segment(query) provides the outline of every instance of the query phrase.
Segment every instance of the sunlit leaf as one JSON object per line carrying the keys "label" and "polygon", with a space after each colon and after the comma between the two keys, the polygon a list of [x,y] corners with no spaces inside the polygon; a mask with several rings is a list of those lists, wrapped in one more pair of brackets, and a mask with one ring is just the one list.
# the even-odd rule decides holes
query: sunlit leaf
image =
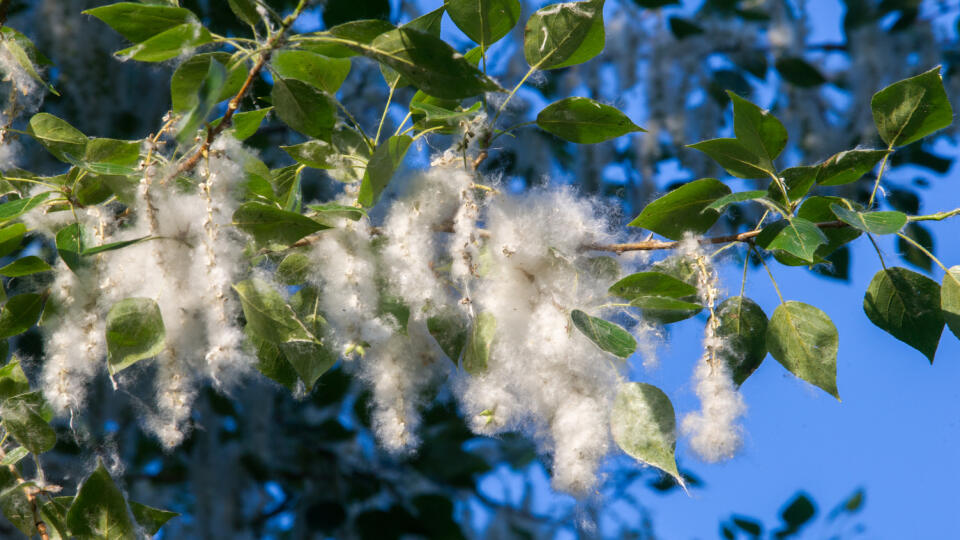
{"label": "sunlit leaf", "polygon": [[892,267],[878,271],[869,285],[863,301],[864,310],[870,320],[877,326],[924,354],[932,364],[944,325],[944,317],[941,311],[941,289],[939,284],[925,276],[901,267]]}
{"label": "sunlit leaf", "polygon": [[589,315],[580,310],[572,310],[571,318],[576,328],[592,341],[601,349],[623,359],[628,358],[636,349],[637,345],[636,341],[631,334],[617,324]]}
{"label": "sunlit leaf", "polygon": [[680,240],[687,231],[702,235],[719,219],[720,213],[706,208],[731,192],[730,188],[718,180],[711,178],[704,178],[683,185],[664,195],[647,205],[635,219],[627,225],[634,227],[642,227],[673,240]]}
{"label": "sunlit leaf", "polygon": [[674,409],[668,397],[657,387],[645,383],[630,382],[621,385],[614,402],[610,418],[612,435],[618,446],[626,453],[641,462],[659,469],[672,476],[679,484],[684,485],[684,481],[677,468],[674,454],[676,443],[676,419]]}
{"label": "sunlit leaf", "polygon": [[940,75],[940,66],[938,66],[922,74],[895,83],[876,93],[871,100],[871,106],[875,123],[883,140],[892,147],[904,146],[952,124],[953,112]]}
{"label": "sunlit leaf", "polygon": [[112,306],[106,318],[106,336],[110,373],[117,373],[141,360],[155,356],[164,350],[166,331],[160,309],[154,300],[147,298],[127,298],[116,303]]}
{"label": "sunlit leaf", "polygon": [[828,316],[816,307],[796,301],[787,301],[776,308],[770,319],[766,336],[766,344],[771,355],[787,369],[798,377],[824,390],[839,400],[839,396],[836,383],[836,364],[839,336],[836,328]]}

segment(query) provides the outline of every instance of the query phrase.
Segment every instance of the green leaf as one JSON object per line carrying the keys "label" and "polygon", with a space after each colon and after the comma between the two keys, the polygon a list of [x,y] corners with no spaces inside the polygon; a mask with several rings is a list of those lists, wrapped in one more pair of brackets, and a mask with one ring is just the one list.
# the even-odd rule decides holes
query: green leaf
{"label": "green leaf", "polygon": [[521,13],[521,3],[517,0],[445,0],[444,5],[448,14],[455,25],[471,39],[485,50],[491,45],[507,35],[519,20]]}
{"label": "green leaf", "polygon": [[659,272],[640,272],[626,276],[615,283],[609,288],[609,292],[614,295],[625,299],[629,301],[639,297],[656,296],[675,298],[680,298],[697,295],[696,287],[672,276]]}
{"label": "green leaf", "polygon": [[908,220],[906,214],[894,211],[860,212],[850,210],[838,204],[831,204],[831,209],[838,219],[861,231],[881,235],[898,233],[906,224]]}
{"label": "green leaf", "polygon": [[627,225],[634,227],[642,227],[673,240],[680,240],[688,230],[698,235],[707,232],[719,218],[720,214],[713,210],[705,210],[715,201],[731,193],[730,188],[714,178],[704,178],[683,185],[664,195],[647,205],[635,219]]}
{"label": "green leaf", "polygon": [[726,91],[733,103],[734,130],[737,139],[744,147],[762,158],[765,170],[773,170],[772,162],[780,155],[786,145],[788,137],[787,131],[779,120],[771,114],[731,91]]}
{"label": "green leaf", "polygon": [[750,190],[752,191],[737,192],[727,195],[716,200],[712,203],[705,207],[704,211],[713,210],[722,213],[728,205],[759,199],[764,197],[768,194],[768,190]]}
{"label": "green leaf", "polygon": [[[814,196],[805,200],[797,212],[797,217],[816,223],[832,221],[835,217],[830,207],[834,204],[844,204],[844,199],[836,197]],[[862,234],[860,230],[850,227],[836,228],[821,229],[828,239],[828,243],[817,248],[815,258],[824,258],[845,244],[857,238]],[[860,209],[856,203],[852,203],[855,209]],[[809,264],[801,260],[799,264]]]}
{"label": "green leaf", "polygon": [[334,129],[332,141],[338,152],[345,157],[339,167],[329,170],[327,174],[337,181],[348,183],[359,182],[363,179],[372,151],[363,136],[354,128],[342,124]]}
{"label": "green leaf", "polygon": [[365,207],[372,207],[376,203],[402,162],[410,145],[414,142],[411,137],[404,135],[391,137],[377,148],[370,160],[363,178],[358,195],[358,202]]}
{"label": "green leaf", "polygon": [[798,377],[824,390],[839,400],[839,396],[836,383],[836,363],[839,336],[834,324],[826,314],[814,306],[794,301],[787,301],[776,308],[769,322],[766,337],[766,343],[771,355],[787,369]]}
{"label": "green leaf", "polygon": [[[787,194],[792,204],[794,204],[802,199],[808,193],[815,183],[818,167],[814,166],[799,166],[789,168],[780,172],[780,176],[783,183],[786,188]],[[774,210],[786,215],[790,212],[784,212],[786,205],[781,188],[772,180],[767,189],[767,198],[780,206],[780,210]]]}
{"label": "green leaf", "polygon": [[[896,246],[898,252],[904,260],[928,272],[932,270],[932,261],[926,254],[911,243],[898,236]],[[903,232],[903,234],[918,243],[931,253],[935,253],[934,244],[934,238],[928,230],[918,223],[914,222],[909,222]]]}
{"label": "green leaf", "polygon": [[3,420],[3,425],[18,443],[34,454],[40,454],[50,450],[55,446],[57,440],[56,433],[38,411],[35,399],[28,398],[32,394],[23,394],[5,400],[0,408],[0,416]]}
{"label": "green leaf", "polygon": [[330,220],[341,218],[349,219],[353,221],[357,221],[367,216],[367,212],[362,208],[354,206],[343,205],[333,202],[329,203],[308,205],[308,208],[317,214],[310,217],[324,223],[328,223],[331,227],[335,224]]}
{"label": "green leaf", "polygon": [[488,91],[503,91],[499,85],[480,71],[441,39],[428,33],[409,28],[400,28],[381,33],[370,43],[354,42],[350,46],[362,54],[375,60],[397,72],[426,93],[439,98],[458,99],[476,96]]}
{"label": "green leaf", "polygon": [[476,375],[486,371],[496,331],[497,322],[493,314],[482,312],[477,315],[473,323],[465,348],[462,364],[463,370],[472,375]]}
{"label": "green leaf", "polygon": [[332,99],[322,91],[302,81],[276,77],[271,95],[277,116],[292,129],[310,137],[325,140],[330,140],[333,128],[336,120],[335,107]]}
{"label": "green leaf", "polygon": [[225,78],[222,85],[218,87],[209,100],[215,103],[229,99],[239,91],[243,84],[247,75],[246,65],[241,61],[234,61],[230,54],[222,52],[196,54],[183,62],[172,75],[170,85],[172,109],[178,113],[185,113],[194,109],[201,103],[200,93],[210,72],[210,68],[213,62],[218,62],[227,69]]}
{"label": "green leaf", "polygon": [[320,169],[330,169],[335,167],[339,160],[339,154],[336,148],[331,144],[327,142],[318,140],[311,140],[300,144],[289,146],[280,146],[289,156],[298,162],[309,167]]}
{"label": "green leaf", "polygon": [[225,66],[214,58],[205,63],[207,70],[203,75],[199,86],[193,95],[195,102],[188,114],[184,115],[177,125],[177,142],[182,145],[188,143],[195,137],[198,128],[203,125],[216,105],[220,101],[220,97],[227,80],[227,72]]}
{"label": "green leaf", "polygon": [[871,106],[875,123],[882,138],[891,147],[903,146],[920,139],[951,124],[953,112],[940,75],[940,65],[922,74],[895,83],[876,93],[871,100]]}
{"label": "green leaf", "polygon": [[108,366],[111,374],[117,373],[141,360],[155,356],[163,351],[165,343],[165,327],[159,306],[154,300],[147,298],[127,298],[114,304],[106,316],[106,337],[108,352]]}
{"label": "green leaf", "polygon": [[73,496],[53,497],[42,503],[40,507],[40,517],[48,526],[48,530],[51,540],[65,540],[70,538],[69,531],[66,524],[66,519],[68,508],[74,498]]}
{"label": "green leaf", "polygon": [[88,248],[84,248],[80,255],[85,257],[90,256],[104,252],[120,249],[132,245],[154,238],[151,235],[130,240],[114,242],[97,246],[93,246]]}
{"label": "green leaf", "polygon": [[[454,133],[458,130],[462,120],[474,117],[481,111],[482,103],[476,102],[468,108],[464,109],[454,104],[453,109],[446,109],[423,99],[416,101],[417,95],[410,102],[410,109],[415,126],[419,132],[429,128],[440,127],[445,128],[434,132],[441,133]],[[418,91],[419,95],[429,99],[431,97]]]}
{"label": "green leaf", "polygon": [[[19,67],[23,69],[32,79],[51,90],[55,95],[59,95],[53,88],[44,81],[38,72],[30,53],[26,52],[30,49],[35,49],[32,44],[24,35],[22,39],[27,41],[21,45],[21,38],[10,35],[1,40],[0,42]],[[25,89],[21,87],[18,91],[24,91]],[[26,43],[30,43],[27,47],[23,47]]]}
{"label": "green leaf", "polygon": [[292,212],[299,212],[302,201],[301,186],[301,177],[303,167],[298,165],[292,165],[271,171],[271,182],[277,198],[277,202],[282,205],[284,210]]}
{"label": "green leaf", "polygon": [[232,286],[240,298],[243,311],[247,324],[247,330],[258,337],[276,345],[295,339],[308,339],[309,335],[297,319],[292,309],[286,302],[282,296],[267,283],[257,279],[249,279]]}
{"label": "green leaf", "polygon": [[271,60],[272,65],[276,71],[282,78],[299,80],[330,94],[337,92],[350,72],[351,66],[351,60],[342,58],[331,58],[303,50],[281,50],[275,54]]}
{"label": "green leaf", "polygon": [[677,468],[675,459],[676,433],[676,419],[673,406],[666,394],[657,387],[645,383],[629,382],[621,385],[614,402],[610,418],[612,434],[615,442],[624,452],[641,462],[659,469],[670,475],[683,487],[684,481]]}
{"label": "green leaf", "polygon": [[[155,508],[135,502],[130,501],[130,508],[133,516],[136,521],[144,530],[148,534],[153,535],[157,534],[162,526],[171,519],[180,515],[179,513]],[[231,4],[238,0],[230,0]]]}
{"label": "green leaf", "polygon": [[67,513],[67,523],[72,535],[82,538],[95,538],[108,540],[136,538],[136,530],[122,493],[101,463],[98,463],[96,470],[83,481]]}
{"label": "green leaf", "polygon": [[636,125],[625,115],[615,108],[584,97],[568,97],[546,107],[538,115],[536,121],[538,126],[550,133],[571,142],[585,144],[591,144],[606,141],[628,133],[645,130]]}
{"label": "green leaf", "polygon": [[114,171],[133,171],[140,159],[140,141],[129,141],[105,138],[96,138],[88,140],[83,161],[89,166],[92,172],[109,174]]}
{"label": "green leaf", "polygon": [[176,7],[170,7],[148,4],[128,2],[122,2],[83,11],[83,14],[91,15],[101,20],[130,41],[136,43],[143,42],[163,32],[192,21],[197,20],[194,14],[187,9]]}
{"label": "green leaf", "polygon": [[248,202],[240,206],[233,215],[233,225],[242,230],[252,235],[259,244],[288,246],[306,236],[329,227],[300,214],[280,209],[275,206],[257,202]]}
{"label": "green leaf", "polygon": [[662,296],[639,296],[629,301],[632,306],[641,308],[645,310],[668,311],[690,311],[694,312],[683,317],[688,318],[694,315],[704,307],[697,303],[680,300],[674,298]]}
{"label": "green leaf", "polygon": [[731,175],[740,178],[756,179],[769,177],[772,171],[767,160],[759,156],[743,145],[738,139],[726,138],[717,138],[696,143],[687,146],[707,154]]}
{"label": "green leaf", "polygon": [[837,153],[822,163],[817,174],[816,181],[819,185],[830,186],[843,185],[857,181],[865,174],[871,171],[884,156],[888,154],[888,150],[850,150]]}
{"label": "green leaf", "polygon": [[580,310],[573,310],[570,315],[575,326],[601,349],[623,359],[627,358],[636,350],[637,344],[632,335],[620,326],[605,320],[591,316]]}
{"label": "green leaf", "polygon": [[304,253],[291,253],[284,258],[278,266],[276,272],[277,279],[283,284],[292,286],[300,284],[305,282],[310,269],[311,261]]}
{"label": "green leaf", "polygon": [[[266,117],[273,107],[268,107],[234,114],[231,120],[231,127],[229,128],[233,133],[234,138],[241,141],[245,140],[255,134],[259,129],[263,121]],[[211,122],[211,126],[216,127],[222,121],[222,117]]]}
{"label": "green leaf", "polygon": [[715,311],[719,324],[716,333],[727,345],[720,350],[720,356],[729,367],[734,383],[739,386],[759,367],[767,353],[766,338],[768,322],[766,315],[760,306],[748,298],[741,296],[729,298],[720,304]]}
{"label": "green leaf", "polygon": [[195,21],[174,27],[133,46],[116,52],[115,55],[123,59],[129,59],[146,62],[162,62],[174,58],[190,51],[195,48],[214,41],[208,30]]}
{"label": "green leaf", "polygon": [[54,270],[51,266],[37,256],[25,256],[7,265],[0,268],[0,275],[8,277],[17,277],[29,275],[36,273]]}
{"label": "green leaf", "polygon": [[902,267],[893,267],[876,272],[865,294],[863,305],[866,315],[875,325],[924,354],[932,365],[944,324],[944,317],[941,311],[941,289],[939,284],[927,277]]}
{"label": "green leaf", "polygon": [[258,361],[257,368],[260,373],[288,389],[291,393],[295,391],[298,383],[299,376],[277,345],[259,337],[252,332],[248,325],[244,332],[256,352]]}
{"label": "green leaf", "polygon": [[354,44],[353,48],[340,43],[318,42],[305,42],[301,44],[301,48],[329,57],[346,58],[360,54],[357,45],[368,45],[379,35],[396,27],[385,20],[371,19],[365,20],[355,20],[336,25],[329,25],[328,33],[334,37]]}
{"label": "green leaf", "polygon": [[322,374],[329,370],[337,362],[337,357],[321,342],[311,338],[309,339],[294,339],[279,344],[279,348],[304,383],[308,392],[312,390],[313,386]]}
{"label": "green leaf", "polygon": [[25,293],[10,297],[0,312],[0,339],[11,337],[23,333],[36,324],[42,313],[46,298],[45,294]]}
{"label": "green leaf", "polygon": [[15,356],[10,362],[0,368],[0,403],[11,397],[28,392],[30,391],[29,383],[18,359]]}
{"label": "green leaf", "polygon": [[256,27],[261,18],[256,8],[256,0],[228,0],[229,7],[237,17],[239,19],[252,27]]}
{"label": "green leaf", "polygon": [[75,273],[86,264],[82,257],[82,253],[86,249],[86,245],[90,243],[89,235],[85,228],[79,223],[74,223],[63,228],[56,234],[55,241],[58,253],[66,265]]}
{"label": "green leaf", "polygon": [[48,198],[52,192],[45,192],[32,197],[17,199],[0,204],[0,222],[4,222],[16,218],[38,206]]}
{"label": "green leaf", "polygon": [[941,290],[941,307],[946,324],[958,339],[960,339],[960,266],[955,266],[950,268],[948,273],[945,274]]}
{"label": "green leaf", "polygon": [[0,466],[8,467],[12,465],[15,465],[25,457],[31,453],[26,447],[20,446],[7,452],[5,457],[0,460]]}
{"label": "green leaf", "polygon": [[467,329],[460,317],[450,314],[432,316],[427,319],[427,327],[429,332],[435,339],[444,353],[456,364],[466,344],[468,334]]}
{"label": "green leaf", "polygon": [[782,219],[764,227],[756,239],[757,245],[765,249],[773,251],[782,251],[790,254],[804,261],[813,263],[815,254],[818,247],[828,242],[828,238],[815,223],[798,217]]}
{"label": "green leaf", "polygon": [[809,88],[817,86],[827,82],[825,78],[818,69],[800,57],[788,57],[780,57],[776,60],[775,67],[780,74],[782,78],[792,85],[804,88]]}
{"label": "green leaf", "polygon": [[68,163],[67,155],[79,157],[84,155],[88,139],[84,134],[62,119],[47,113],[37,113],[31,118],[27,127],[27,132],[59,160]]}
{"label": "green leaf", "polygon": [[605,46],[605,35],[603,21],[603,10],[604,0],[590,0],[581,2],[557,3],[541,8],[530,17],[526,24],[524,32],[524,55],[529,65],[537,69],[546,70],[570,66],[586,62],[600,53]]}
{"label": "green leaf", "polygon": [[[15,223],[0,229],[0,257],[6,256],[20,248],[27,227],[22,223]],[[4,206],[0,204],[0,209]],[[30,200],[28,199],[18,199],[21,200]]]}
{"label": "green leaf", "polygon": [[0,495],[0,508],[5,518],[28,538],[32,538],[37,532],[33,511],[33,507],[24,490],[36,487],[36,483],[30,481],[20,483],[9,469],[4,468],[0,476],[4,488]]}

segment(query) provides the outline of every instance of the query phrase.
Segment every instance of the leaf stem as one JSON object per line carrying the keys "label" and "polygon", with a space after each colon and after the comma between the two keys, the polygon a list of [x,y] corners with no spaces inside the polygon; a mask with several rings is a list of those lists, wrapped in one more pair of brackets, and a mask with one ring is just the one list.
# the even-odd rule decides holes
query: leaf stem
{"label": "leaf stem", "polygon": [[940,212],[933,214],[918,216],[908,216],[908,221],[941,221],[955,216],[960,215],[960,208],[949,211]]}
{"label": "leaf stem", "polygon": [[928,250],[916,241],[908,236],[902,233],[898,232],[897,235],[915,247],[923,253],[928,257],[935,263],[946,273],[950,275],[949,269],[936,257]]}
{"label": "leaf stem", "polygon": [[887,152],[883,158],[866,208],[869,210],[873,205],[879,186],[882,176],[885,171],[889,156],[893,153],[893,147],[892,143],[888,147]]}
{"label": "leaf stem", "polygon": [[[590,251],[605,251],[619,253],[630,251],[647,251],[676,249],[681,242],[674,241],[646,240],[640,242],[616,244],[590,244],[581,246],[581,250]],[[698,242],[702,245],[715,245],[733,242],[749,242],[761,233],[760,229],[736,234],[704,238]],[[844,228],[850,226],[840,220],[828,222],[816,223],[815,225],[822,229]]]}
{"label": "leaf stem", "polygon": [[772,283],[781,304],[785,303],[784,299],[770,268],[759,253],[756,253],[756,248],[751,243],[750,249],[757,254],[758,257],[766,271]]}
{"label": "leaf stem", "polygon": [[787,189],[785,185],[778,175],[773,172],[768,171],[768,173],[771,177],[780,190],[785,200],[786,208],[792,216],[793,210],[793,206],[789,198]]}
{"label": "leaf stem", "polygon": [[750,248],[745,255],[740,291],[739,295],[743,298],[745,291],[745,285],[747,280],[748,272],[749,259],[751,252]]}
{"label": "leaf stem", "polygon": [[394,136],[400,135],[404,125],[405,125],[408,120],[412,117],[412,113],[410,112],[409,111],[402,121],[397,127],[395,131]]}
{"label": "leaf stem", "polygon": [[390,107],[399,78],[389,85],[389,92],[379,123],[374,140],[374,146],[378,145],[382,129]]}
{"label": "leaf stem", "polygon": [[879,258],[882,268],[886,270],[885,262],[881,252],[871,233],[867,233],[867,236],[874,248]]}
{"label": "leaf stem", "polygon": [[513,89],[509,93],[504,101],[498,109],[493,119],[490,123],[491,126],[495,126],[497,120],[504,110],[506,106],[525,82],[539,67],[543,60],[530,68]]}

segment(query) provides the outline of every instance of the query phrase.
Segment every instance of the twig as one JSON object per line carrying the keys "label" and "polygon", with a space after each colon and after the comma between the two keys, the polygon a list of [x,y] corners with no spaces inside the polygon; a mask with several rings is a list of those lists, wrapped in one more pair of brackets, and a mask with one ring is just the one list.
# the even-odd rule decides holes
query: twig
{"label": "twig", "polygon": [[203,157],[208,154],[210,148],[216,137],[230,125],[233,115],[239,108],[240,102],[249,90],[257,77],[269,60],[273,51],[282,41],[284,35],[307,6],[309,0],[301,0],[294,11],[284,19],[279,30],[268,40],[263,51],[255,63],[237,94],[229,102],[226,111],[221,121],[215,126],[208,125],[206,139],[199,149],[179,165],[175,171],[168,180],[190,171],[195,168]]}
{"label": "twig", "polygon": [[[640,242],[617,244],[590,244],[580,247],[584,251],[606,251],[620,253],[631,251],[648,251],[674,249],[681,243],[677,241],[669,241],[649,240]],[[737,234],[705,238],[698,241],[702,245],[711,245],[724,244],[732,242],[748,242],[760,234],[760,229]],[[832,221],[815,224],[822,229],[842,228],[850,226],[842,221]]]}

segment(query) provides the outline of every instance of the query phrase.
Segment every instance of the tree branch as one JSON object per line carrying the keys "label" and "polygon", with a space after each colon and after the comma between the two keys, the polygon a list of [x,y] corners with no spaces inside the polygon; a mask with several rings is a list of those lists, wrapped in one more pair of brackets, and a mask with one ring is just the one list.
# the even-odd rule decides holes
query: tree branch
{"label": "tree branch", "polygon": [[211,146],[218,135],[231,125],[233,115],[239,108],[240,102],[252,86],[253,83],[271,57],[273,51],[281,44],[286,33],[309,3],[309,0],[301,0],[293,12],[288,15],[282,22],[280,27],[274,35],[270,37],[260,55],[249,72],[243,84],[238,92],[229,102],[225,113],[221,121],[215,126],[207,125],[207,133],[204,143],[187,159],[181,162],[174,173],[166,179],[169,180],[194,169],[202,158],[207,155]]}
{"label": "tree branch", "polygon": [[[680,241],[668,241],[651,240],[639,242],[616,244],[592,244],[581,246],[582,251],[606,251],[620,254],[629,251],[647,251],[675,249],[680,245]],[[737,234],[703,238],[698,242],[702,245],[715,245],[733,242],[749,242],[761,233],[761,229]],[[827,229],[848,227],[849,225],[841,221],[833,221],[815,224],[822,229]]]}

